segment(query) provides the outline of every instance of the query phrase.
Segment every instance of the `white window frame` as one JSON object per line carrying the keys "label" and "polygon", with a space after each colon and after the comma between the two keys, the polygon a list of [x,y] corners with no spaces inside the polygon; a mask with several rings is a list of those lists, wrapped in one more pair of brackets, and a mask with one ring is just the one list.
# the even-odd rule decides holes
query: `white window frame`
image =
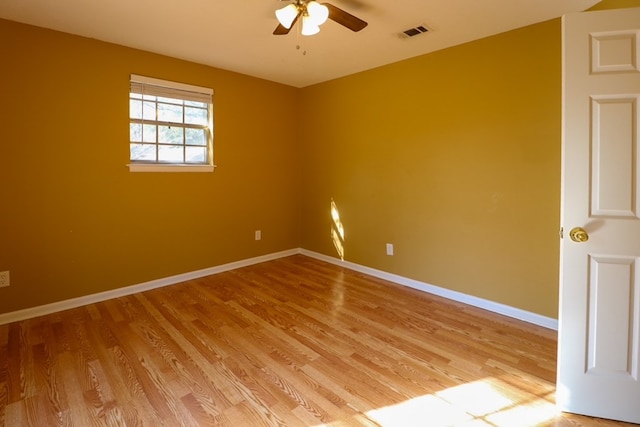
{"label": "white window frame", "polygon": [[[130,161],[128,165],[130,172],[212,172],[215,167],[213,163],[213,89],[144,76],[130,74],[130,100],[132,93],[143,94],[150,94],[155,96],[208,103],[208,124],[206,128],[207,141],[206,143],[207,161],[202,163],[176,163],[153,161]],[[156,120],[138,119],[132,118],[130,109],[129,124],[146,122],[161,125],[165,123]],[[173,123],[170,125],[188,128],[184,125]],[[156,142],[151,144],[159,145],[156,137]],[[131,144],[138,141],[130,141]]]}

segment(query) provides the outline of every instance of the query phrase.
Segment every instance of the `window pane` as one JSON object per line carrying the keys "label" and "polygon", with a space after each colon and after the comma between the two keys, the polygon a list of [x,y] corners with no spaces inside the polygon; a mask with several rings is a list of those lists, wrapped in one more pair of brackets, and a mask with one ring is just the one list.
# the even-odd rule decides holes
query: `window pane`
{"label": "window pane", "polygon": [[143,141],[146,142],[155,142],[157,141],[156,128],[158,128],[154,125],[144,124],[143,127]]}
{"label": "window pane", "polygon": [[195,101],[191,101],[185,100],[184,105],[189,106],[202,108],[206,109],[208,105],[207,103],[199,102]]}
{"label": "window pane", "polygon": [[159,97],[156,99],[160,102],[166,103],[173,104],[183,105],[183,100],[175,98]]}
{"label": "window pane", "polygon": [[[185,90],[179,85],[167,81],[167,86],[161,84],[161,80],[134,79],[132,74],[129,95],[130,134],[130,158],[132,162],[142,162],[166,164],[207,164],[211,161],[210,142],[212,129],[210,127],[212,104],[205,99],[209,97],[196,97],[190,90]],[[209,90],[203,90],[203,94]]]}
{"label": "window pane", "polygon": [[150,102],[144,101],[143,104],[144,104],[143,109],[143,118],[145,119],[152,120],[156,120],[156,103],[154,102]]}
{"label": "window pane", "polygon": [[186,128],[186,144],[191,145],[207,145],[206,130],[204,129],[196,129]]}
{"label": "window pane", "polygon": [[186,158],[185,163],[206,163],[207,159],[207,152],[206,147],[186,147]]}
{"label": "window pane", "polygon": [[141,144],[130,144],[130,157],[131,161],[156,161],[156,154],[155,145]]}
{"label": "window pane", "polygon": [[161,162],[180,163],[184,163],[183,152],[183,146],[158,146],[158,161]]}
{"label": "window pane", "polygon": [[158,142],[163,143],[180,144],[184,144],[184,129],[178,126],[159,126]]}
{"label": "window pane", "polygon": [[142,125],[140,124],[134,123],[130,123],[130,141],[133,142],[142,142]]}
{"label": "window pane", "polygon": [[158,103],[158,120],[161,121],[170,122],[183,123],[183,107],[179,105]]}
{"label": "window pane", "polygon": [[185,107],[185,123],[194,124],[207,125],[208,119],[207,111],[206,109],[190,107]]}
{"label": "window pane", "polygon": [[142,102],[138,100],[132,100],[134,99],[130,100],[130,118],[134,118],[141,119],[142,117]]}

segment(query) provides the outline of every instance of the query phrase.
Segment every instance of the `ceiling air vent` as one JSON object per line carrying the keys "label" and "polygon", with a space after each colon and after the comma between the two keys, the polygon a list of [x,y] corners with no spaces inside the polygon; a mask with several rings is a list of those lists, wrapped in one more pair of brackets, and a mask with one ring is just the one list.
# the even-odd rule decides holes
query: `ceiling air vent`
{"label": "ceiling air vent", "polygon": [[426,33],[430,30],[424,26],[421,25],[416,27],[405,30],[402,34],[407,37],[414,37],[421,34]]}

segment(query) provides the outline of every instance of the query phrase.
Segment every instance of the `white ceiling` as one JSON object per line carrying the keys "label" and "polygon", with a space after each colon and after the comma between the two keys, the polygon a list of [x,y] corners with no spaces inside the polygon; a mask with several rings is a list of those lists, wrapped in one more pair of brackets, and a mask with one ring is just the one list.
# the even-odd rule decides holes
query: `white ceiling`
{"label": "white ceiling", "polygon": [[[307,86],[535,23],[559,17],[565,13],[585,10],[601,0],[328,0],[334,5],[368,22],[368,27],[355,33],[330,20],[323,25],[319,34],[308,37],[300,35],[299,23],[288,35],[271,35],[277,24],[274,11],[287,3],[276,0],[47,0],[0,0],[0,17],[7,19],[141,49],[241,73],[297,87]],[[400,37],[403,30],[423,24],[432,31],[413,38]]]}

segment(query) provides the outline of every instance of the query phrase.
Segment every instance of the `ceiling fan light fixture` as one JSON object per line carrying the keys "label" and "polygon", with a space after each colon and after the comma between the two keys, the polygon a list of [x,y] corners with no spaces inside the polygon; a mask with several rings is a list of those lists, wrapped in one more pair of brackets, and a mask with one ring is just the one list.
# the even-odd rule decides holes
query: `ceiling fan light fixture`
{"label": "ceiling fan light fixture", "polygon": [[307,13],[309,17],[314,23],[315,25],[319,26],[326,22],[328,18],[329,14],[329,10],[327,6],[321,4],[315,1],[310,1],[306,6]]}
{"label": "ceiling fan light fixture", "polygon": [[301,34],[305,36],[310,36],[319,33],[320,29],[318,25],[307,15],[302,16],[302,27]]}
{"label": "ceiling fan light fixture", "polygon": [[291,28],[293,22],[299,13],[298,7],[292,3],[280,9],[276,10],[275,14],[280,24],[287,29]]}
{"label": "ceiling fan light fixture", "polygon": [[301,34],[307,36],[317,34],[320,30],[319,26],[329,19],[345,27],[354,32],[358,32],[368,26],[367,22],[329,3],[320,3],[315,0],[280,0],[290,2],[287,6],[277,10],[275,13],[279,23],[273,32],[274,35],[285,35],[290,33],[290,30],[296,22],[301,21]]}

